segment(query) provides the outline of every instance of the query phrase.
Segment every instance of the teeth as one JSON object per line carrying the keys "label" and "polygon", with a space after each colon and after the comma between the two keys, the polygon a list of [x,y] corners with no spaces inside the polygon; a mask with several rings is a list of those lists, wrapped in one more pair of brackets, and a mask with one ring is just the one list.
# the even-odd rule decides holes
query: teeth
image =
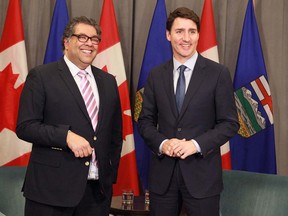
{"label": "teeth", "polygon": [[82,50],[83,52],[91,54],[90,53],[93,51],[89,50]]}

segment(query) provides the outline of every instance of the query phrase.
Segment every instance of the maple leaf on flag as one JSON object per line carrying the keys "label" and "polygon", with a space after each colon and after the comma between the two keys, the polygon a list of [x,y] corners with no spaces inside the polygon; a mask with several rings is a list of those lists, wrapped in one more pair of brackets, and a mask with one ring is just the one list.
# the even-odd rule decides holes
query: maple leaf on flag
{"label": "maple leaf on flag", "polygon": [[[123,133],[122,131],[123,140],[127,141],[126,140],[127,136],[131,134],[133,134],[132,117],[131,115],[130,104],[128,86],[127,80],[126,80],[118,86],[119,92],[122,92],[122,94],[120,94],[120,98],[122,113],[122,117],[123,125],[125,125],[125,127],[123,127]],[[103,68],[102,66],[102,70],[109,73],[107,65],[106,64]],[[117,75],[114,75],[115,79]],[[123,156],[123,151],[122,154]],[[128,94],[128,98],[127,96]]]}
{"label": "maple leaf on flag", "polygon": [[23,84],[22,84],[17,88],[15,90],[14,86],[19,74],[13,74],[12,66],[10,62],[4,69],[0,74],[0,93],[1,91],[0,104],[3,106],[0,106],[0,132],[5,128],[9,129],[15,132],[17,117],[18,114],[19,98],[23,88]]}

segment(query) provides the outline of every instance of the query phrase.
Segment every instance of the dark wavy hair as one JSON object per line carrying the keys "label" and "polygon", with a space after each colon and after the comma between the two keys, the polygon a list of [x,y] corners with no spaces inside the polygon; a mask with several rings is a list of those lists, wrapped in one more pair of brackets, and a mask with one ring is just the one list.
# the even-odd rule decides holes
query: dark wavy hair
{"label": "dark wavy hair", "polygon": [[199,31],[200,33],[200,20],[198,16],[194,11],[189,9],[190,8],[183,7],[179,7],[169,14],[169,17],[167,18],[166,25],[166,31],[167,29],[170,33],[174,20],[179,17],[182,18],[189,19],[196,23],[198,33]]}
{"label": "dark wavy hair", "polygon": [[97,33],[99,40],[101,40],[101,29],[100,27],[95,20],[91,18],[87,18],[86,16],[79,16],[81,17],[76,17],[71,20],[67,25],[63,34],[62,41],[62,47],[63,51],[65,49],[64,44],[64,39],[69,38],[75,33],[75,26],[80,23],[90,25],[94,27]]}

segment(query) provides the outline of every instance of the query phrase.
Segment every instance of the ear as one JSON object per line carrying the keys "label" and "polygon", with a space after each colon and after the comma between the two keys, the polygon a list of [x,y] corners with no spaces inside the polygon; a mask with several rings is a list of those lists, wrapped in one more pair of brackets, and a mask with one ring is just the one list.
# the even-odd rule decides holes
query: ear
{"label": "ear", "polygon": [[166,37],[168,41],[171,41],[171,36],[169,31],[167,29],[166,32]]}
{"label": "ear", "polygon": [[67,38],[64,39],[64,44],[65,50],[68,49],[69,43],[69,39]]}

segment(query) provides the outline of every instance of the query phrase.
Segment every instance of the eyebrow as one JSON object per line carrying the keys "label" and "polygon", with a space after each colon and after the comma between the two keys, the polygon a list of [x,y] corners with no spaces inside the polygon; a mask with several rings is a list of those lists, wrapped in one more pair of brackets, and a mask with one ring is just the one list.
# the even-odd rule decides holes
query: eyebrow
{"label": "eyebrow", "polygon": [[[185,30],[185,28],[175,28],[175,30]],[[197,30],[197,28],[190,28],[187,30]]]}

